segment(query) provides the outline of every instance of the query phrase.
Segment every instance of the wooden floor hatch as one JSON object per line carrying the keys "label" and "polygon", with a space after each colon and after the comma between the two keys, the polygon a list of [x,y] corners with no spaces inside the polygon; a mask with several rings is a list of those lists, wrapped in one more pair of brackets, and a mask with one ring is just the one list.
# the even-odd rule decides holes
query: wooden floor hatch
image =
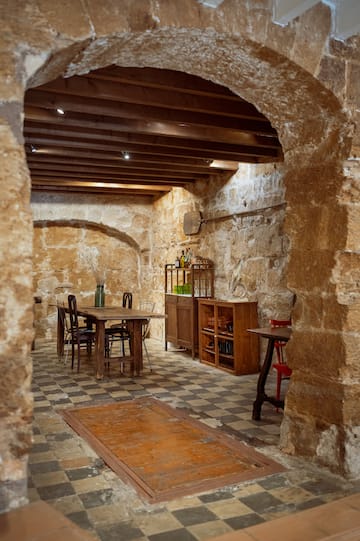
{"label": "wooden floor hatch", "polygon": [[235,439],[219,429],[214,429],[191,417],[185,411],[173,408],[158,400],[151,398],[138,399],[90,407],[82,407],[64,410],[63,415],[68,424],[81,436],[85,439],[119,477],[130,482],[145,498],[152,502],[171,500],[179,496],[193,494],[282,471],[283,467],[250,447]]}

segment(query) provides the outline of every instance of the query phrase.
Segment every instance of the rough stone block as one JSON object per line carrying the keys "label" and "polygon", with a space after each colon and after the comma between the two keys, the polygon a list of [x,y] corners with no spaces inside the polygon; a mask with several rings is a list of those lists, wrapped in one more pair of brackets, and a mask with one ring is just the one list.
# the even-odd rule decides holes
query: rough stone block
{"label": "rough stone block", "polygon": [[322,427],[330,426],[332,424],[341,426],[343,419],[343,409],[342,405],[344,397],[344,385],[336,380],[336,376],[332,377],[329,366],[328,376],[323,373],[312,373],[303,371],[300,373],[296,371],[287,392],[286,399],[286,410],[291,418],[293,414],[307,417],[313,420],[315,426],[321,431]]}
{"label": "rough stone block", "polygon": [[332,251],[326,250],[304,250],[292,249],[288,265],[288,286],[292,289],[318,294],[319,289],[326,294],[334,291],[334,286],[331,282],[332,274],[332,270],[335,265],[335,255]]}
{"label": "rough stone block", "polygon": [[292,57],[295,62],[311,73],[315,73],[320,62],[322,52],[326,43],[331,25],[331,12],[329,7],[321,3],[320,2],[300,16],[296,22],[296,36],[292,52]]}
{"label": "rough stone block", "polygon": [[348,80],[346,97],[349,104],[358,109],[360,108],[360,68],[359,64],[354,62],[349,64],[348,71]]}
{"label": "rough stone block", "polygon": [[292,337],[286,347],[286,351],[289,365],[293,368],[301,371],[316,379],[323,376],[324,381],[341,381],[341,370],[345,362],[346,356],[346,349],[341,331],[336,332],[317,328],[309,328],[298,330],[295,325]]}
{"label": "rough stone block", "polygon": [[346,65],[343,59],[326,56],[323,56],[321,60],[319,74],[318,76],[319,80],[324,82],[325,86],[329,89],[336,95],[340,98],[344,96],[346,82],[345,75],[345,71]]}
{"label": "rough stone block", "polygon": [[333,273],[333,279],[337,284],[337,288],[336,288],[338,299],[341,304],[347,305],[358,304],[360,301],[360,254],[357,252],[340,252],[337,256],[336,267]]}

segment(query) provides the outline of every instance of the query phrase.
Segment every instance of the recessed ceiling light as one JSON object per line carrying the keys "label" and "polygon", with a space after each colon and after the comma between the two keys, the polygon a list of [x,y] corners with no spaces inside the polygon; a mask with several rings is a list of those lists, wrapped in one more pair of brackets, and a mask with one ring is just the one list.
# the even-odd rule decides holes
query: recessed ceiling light
{"label": "recessed ceiling light", "polygon": [[57,108],[56,110],[58,114],[63,115],[65,114],[65,111],[61,108]]}

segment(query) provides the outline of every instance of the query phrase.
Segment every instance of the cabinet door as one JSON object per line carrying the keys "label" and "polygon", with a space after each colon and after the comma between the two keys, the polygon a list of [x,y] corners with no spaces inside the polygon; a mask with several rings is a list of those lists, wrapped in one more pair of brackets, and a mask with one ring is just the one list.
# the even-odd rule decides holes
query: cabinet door
{"label": "cabinet door", "polygon": [[247,328],[253,328],[258,326],[257,309],[257,303],[252,303],[243,303],[236,306],[235,326],[234,330],[236,338],[236,374],[252,374],[259,371],[259,341],[256,335],[247,332]]}
{"label": "cabinet door", "polygon": [[166,340],[173,343],[177,344],[177,296],[167,295],[165,305],[165,312],[167,317],[165,321],[166,333]]}
{"label": "cabinet door", "polygon": [[192,298],[178,297],[177,310],[177,339],[178,345],[183,347],[192,348],[193,344],[193,302]]}

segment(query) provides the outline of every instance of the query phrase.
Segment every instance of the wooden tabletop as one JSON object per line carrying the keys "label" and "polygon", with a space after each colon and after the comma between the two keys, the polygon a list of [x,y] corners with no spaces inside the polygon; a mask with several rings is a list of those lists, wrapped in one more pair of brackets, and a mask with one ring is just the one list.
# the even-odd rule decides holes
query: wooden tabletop
{"label": "wooden tabletop", "polygon": [[98,320],[120,320],[118,319],[127,320],[141,319],[156,318],[165,318],[165,314],[161,314],[152,312],[134,309],[125,308],[121,306],[100,307],[88,306],[81,306],[77,308],[78,315],[92,317]]}
{"label": "wooden tabletop", "polygon": [[249,332],[254,333],[266,338],[273,338],[278,339],[283,341],[287,341],[290,339],[292,330],[290,327],[278,327],[274,328],[270,327],[265,327],[263,328],[246,329]]}

